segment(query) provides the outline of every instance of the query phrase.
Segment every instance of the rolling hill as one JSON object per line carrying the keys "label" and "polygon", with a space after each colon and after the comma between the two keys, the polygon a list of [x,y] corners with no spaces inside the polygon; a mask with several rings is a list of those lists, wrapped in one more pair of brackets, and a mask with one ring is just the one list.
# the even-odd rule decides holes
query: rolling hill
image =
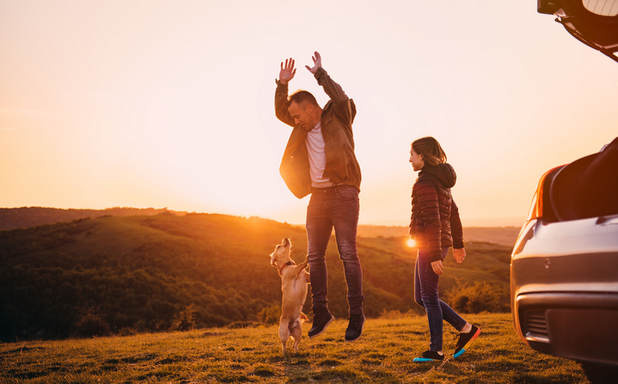
{"label": "rolling hill", "polygon": [[60,222],[71,221],[86,218],[94,218],[106,216],[123,216],[146,215],[152,215],[167,212],[166,208],[159,209],[151,208],[142,209],[134,208],[122,208],[118,207],[101,210],[87,209],[65,209],[41,207],[22,207],[18,208],[0,208],[0,230],[26,228],[46,224],[52,224]]}
{"label": "rolling hill", "polygon": [[[159,209],[153,208],[140,209],[136,208],[108,208],[103,210],[85,209],[64,209],[40,207],[21,207],[19,208],[0,208],[0,230],[26,228],[46,224],[51,224],[87,218],[96,218],[106,216],[126,216],[145,215],[150,216],[166,212],[182,216],[188,212],[171,211],[164,208]],[[513,247],[520,229],[519,227],[464,227],[464,236],[467,242],[485,242]],[[400,237],[407,236],[408,232],[407,227],[397,226],[358,225],[358,237]]]}
{"label": "rolling hill", "polygon": [[[307,250],[304,228],[265,219],[211,214],[191,214],[179,215],[163,212],[157,215],[109,216],[0,231],[0,341],[11,341],[36,338],[60,338],[98,334],[123,334],[136,332],[218,326],[246,322],[271,321],[281,301],[280,281],[276,270],[269,265],[269,255],[283,237],[291,238],[293,245],[293,259],[301,262]],[[357,243],[364,273],[365,311],[370,318],[391,311],[408,312],[421,310],[413,301],[413,273],[415,253],[405,245],[405,237],[361,237]],[[469,295],[491,295],[508,291],[509,246],[475,242],[466,244],[468,256],[464,265],[456,265],[449,256],[446,273],[440,281],[443,297],[451,296],[456,303],[474,301]],[[341,263],[338,257],[335,241],[331,241],[326,255],[329,266],[329,306],[337,318],[347,318],[346,291]],[[508,300],[504,296],[500,309],[507,310]],[[310,314],[310,299],[304,311]]]}

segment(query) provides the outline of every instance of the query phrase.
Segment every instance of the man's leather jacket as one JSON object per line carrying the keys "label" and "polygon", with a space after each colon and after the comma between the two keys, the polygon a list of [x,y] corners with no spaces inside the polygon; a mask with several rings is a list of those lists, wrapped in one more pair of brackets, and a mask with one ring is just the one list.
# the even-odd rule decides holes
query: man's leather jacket
{"label": "man's leather jacket", "polygon": [[[355,103],[344,92],[340,85],[334,82],[323,68],[319,68],[314,75],[318,82],[330,99],[324,107],[321,118],[322,135],[325,143],[326,165],[323,176],[327,178],[335,185],[352,185],[360,191],[361,175],[360,167],[354,152],[354,143],[352,126],[356,113]],[[311,193],[311,182],[309,161],[305,141],[308,131],[294,125],[294,119],[288,111],[288,85],[280,83],[277,79],[277,86],[275,94],[275,107],[276,117],[286,124],[294,127],[287,143],[279,170],[281,175],[291,192],[299,199]]]}

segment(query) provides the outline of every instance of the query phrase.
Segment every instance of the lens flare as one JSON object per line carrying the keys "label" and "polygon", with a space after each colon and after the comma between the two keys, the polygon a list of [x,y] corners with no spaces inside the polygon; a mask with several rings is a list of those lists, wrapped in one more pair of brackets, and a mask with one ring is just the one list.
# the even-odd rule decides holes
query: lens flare
{"label": "lens flare", "polygon": [[407,241],[407,246],[411,248],[414,248],[416,245],[416,241],[414,239],[410,238]]}

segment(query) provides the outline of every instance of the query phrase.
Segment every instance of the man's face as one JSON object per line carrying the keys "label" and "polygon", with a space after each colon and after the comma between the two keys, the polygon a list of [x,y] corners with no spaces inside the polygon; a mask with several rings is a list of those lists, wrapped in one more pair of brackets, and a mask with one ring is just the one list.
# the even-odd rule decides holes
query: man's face
{"label": "man's face", "polygon": [[295,125],[307,130],[313,128],[317,123],[314,118],[312,113],[313,111],[313,107],[304,103],[300,104],[293,102],[289,105],[288,110],[289,112],[294,119]]}

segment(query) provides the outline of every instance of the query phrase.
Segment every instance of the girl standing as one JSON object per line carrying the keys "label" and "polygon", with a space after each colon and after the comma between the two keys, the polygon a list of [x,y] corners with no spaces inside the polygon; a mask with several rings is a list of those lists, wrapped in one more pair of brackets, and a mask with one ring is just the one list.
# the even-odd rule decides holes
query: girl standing
{"label": "girl standing", "polygon": [[466,350],[482,331],[476,326],[470,324],[439,298],[438,291],[439,276],[444,272],[443,261],[448,251],[449,247],[453,246],[453,255],[458,263],[462,263],[466,255],[463,242],[463,230],[457,206],[451,195],[451,189],[456,183],[456,174],[452,166],[446,162],[447,156],[436,139],[432,137],[426,137],[415,140],[412,144],[410,161],[415,171],[420,171],[412,191],[412,213],[409,228],[411,238],[415,240],[418,253],[415,268],[415,302],[424,307],[427,313],[430,332],[430,348],[412,361],[416,362],[439,361],[444,360],[443,345],[443,319],[460,332],[453,358],[459,358]]}

